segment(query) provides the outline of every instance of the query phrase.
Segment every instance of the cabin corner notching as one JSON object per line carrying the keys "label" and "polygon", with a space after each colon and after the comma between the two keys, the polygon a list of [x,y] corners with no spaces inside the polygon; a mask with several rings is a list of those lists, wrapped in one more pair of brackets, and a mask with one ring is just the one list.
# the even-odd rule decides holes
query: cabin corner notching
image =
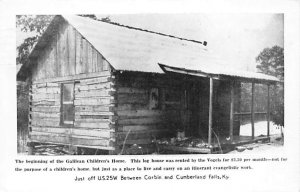
{"label": "cabin corner notching", "polygon": [[[273,77],[257,73],[218,70],[205,67],[213,64],[213,60],[207,55],[205,46],[201,43],[125,27],[77,16],[56,16],[33,49],[29,57],[31,61],[23,66],[17,75],[19,79],[26,79],[31,83],[30,94],[29,137],[31,142],[60,144],[86,148],[92,148],[110,151],[112,155],[121,153],[126,145],[153,145],[154,143],[167,150],[177,150],[182,152],[203,153],[212,153],[220,144],[219,138],[226,137],[230,139],[223,144],[234,143],[241,139],[239,135],[239,120],[235,117],[239,112],[241,82],[264,83],[273,83],[278,80]],[[194,138],[194,144],[190,146],[180,146],[174,145],[174,139],[166,142],[171,145],[165,145],[164,138],[177,138]],[[256,139],[253,135],[252,141]]]}

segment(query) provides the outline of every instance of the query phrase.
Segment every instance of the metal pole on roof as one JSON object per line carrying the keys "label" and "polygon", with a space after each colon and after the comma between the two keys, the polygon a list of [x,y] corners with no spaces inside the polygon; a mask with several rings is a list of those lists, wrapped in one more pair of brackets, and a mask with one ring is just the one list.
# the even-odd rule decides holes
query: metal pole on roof
{"label": "metal pole on roof", "polygon": [[255,135],[254,120],[254,95],[255,85],[253,81],[252,83],[252,87],[251,102],[251,124],[252,134],[252,138],[253,140]]}
{"label": "metal pole on roof", "polygon": [[211,146],[211,142],[212,128],[212,119],[213,101],[212,102],[213,98],[213,80],[211,76],[210,79],[210,84],[209,99],[209,115],[208,130],[208,145]]}

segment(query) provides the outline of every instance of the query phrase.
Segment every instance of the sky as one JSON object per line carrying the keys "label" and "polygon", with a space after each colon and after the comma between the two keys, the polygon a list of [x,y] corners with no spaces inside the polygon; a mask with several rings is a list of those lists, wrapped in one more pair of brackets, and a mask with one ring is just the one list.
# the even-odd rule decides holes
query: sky
{"label": "sky", "polygon": [[207,41],[208,43],[207,47],[209,51],[217,55],[217,57],[226,60],[226,63],[232,67],[243,70],[256,71],[256,63],[255,59],[264,48],[276,45],[283,47],[284,45],[283,39],[284,33],[284,19],[283,14],[266,14],[262,13],[234,14],[199,14],[140,14],[122,15],[97,15],[98,18],[109,16],[112,21],[131,26],[146,29],[195,40],[203,41]]}
{"label": "sky", "polygon": [[[284,45],[284,18],[283,14],[250,13],[246,14],[204,14],[188,13],[184,14],[144,14],[104,15],[97,15],[98,18],[109,16],[111,21],[130,26],[146,29],[189,39],[192,39],[200,41],[207,41],[207,49],[227,64],[223,67],[230,67],[242,70],[256,71],[256,63],[255,59],[264,48],[271,47],[275,45],[283,47]],[[17,30],[17,45],[21,44],[24,38],[32,34],[23,33]]]}

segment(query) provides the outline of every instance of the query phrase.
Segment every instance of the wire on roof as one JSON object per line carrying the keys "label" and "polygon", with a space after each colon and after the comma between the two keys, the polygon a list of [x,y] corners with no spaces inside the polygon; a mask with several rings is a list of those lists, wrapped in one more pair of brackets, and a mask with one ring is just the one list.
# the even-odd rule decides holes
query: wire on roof
{"label": "wire on roof", "polygon": [[88,17],[84,17],[87,18],[89,18],[97,21],[106,23],[118,26],[123,27],[130,29],[141,31],[142,31],[146,32],[160,35],[169,37],[177,39],[182,40],[198,43],[203,44],[205,46],[207,46],[207,41],[203,41],[203,42],[191,39],[183,38],[175,36],[162,33],[149,30],[136,27],[132,27],[132,26],[125,25],[115,22],[114,22],[107,20],[101,20],[97,18],[97,19],[92,18]]}

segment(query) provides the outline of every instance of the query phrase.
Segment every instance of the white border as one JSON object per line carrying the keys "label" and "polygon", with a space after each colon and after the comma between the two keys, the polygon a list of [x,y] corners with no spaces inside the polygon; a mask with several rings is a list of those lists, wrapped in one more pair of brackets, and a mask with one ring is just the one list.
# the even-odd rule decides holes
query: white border
{"label": "white border", "polygon": [[[56,190],[60,191],[64,190],[81,191],[85,190],[151,191],[155,190],[159,191],[170,190],[174,191],[199,190],[206,190],[213,191],[217,190],[244,191],[299,191],[299,120],[300,115],[299,111],[300,107],[299,61],[299,36],[300,32],[299,27],[299,2],[295,0],[283,1],[275,0],[267,0],[253,1],[247,0],[241,1],[237,0],[227,1],[188,1],[184,0],[164,1],[155,0],[151,1],[142,0],[106,1],[87,0],[83,1],[73,0],[54,0],[50,1],[32,0],[0,1],[0,43],[1,41],[0,62],[0,116],[1,122],[0,126],[2,131],[0,135],[1,158],[0,159],[0,191],[51,191]],[[227,13],[231,12],[236,13],[284,13],[285,63],[285,106],[286,154],[281,154],[289,158],[288,163],[275,166],[267,166],[257,165],[255,170],[244,175],[237,174],[234,180],[227,182],[214,182],[200,183],[199,181],[171,182],[160,181],[150,182],[130,182],[115,184],[107,183],[87,184],[75,184],[69,181],[68,176],[64,174],[58,175],[48,175],[42,178],[35,175],[16,174],[13,170],[15,165],[13,160],[18,157],[16,153],[16,99],[15,54],[15,14],[67,14],[88,13],[103,14],[108,13],[112,14],[117,13],[185,13],[187,12],[218,13],[222,12]]]}

